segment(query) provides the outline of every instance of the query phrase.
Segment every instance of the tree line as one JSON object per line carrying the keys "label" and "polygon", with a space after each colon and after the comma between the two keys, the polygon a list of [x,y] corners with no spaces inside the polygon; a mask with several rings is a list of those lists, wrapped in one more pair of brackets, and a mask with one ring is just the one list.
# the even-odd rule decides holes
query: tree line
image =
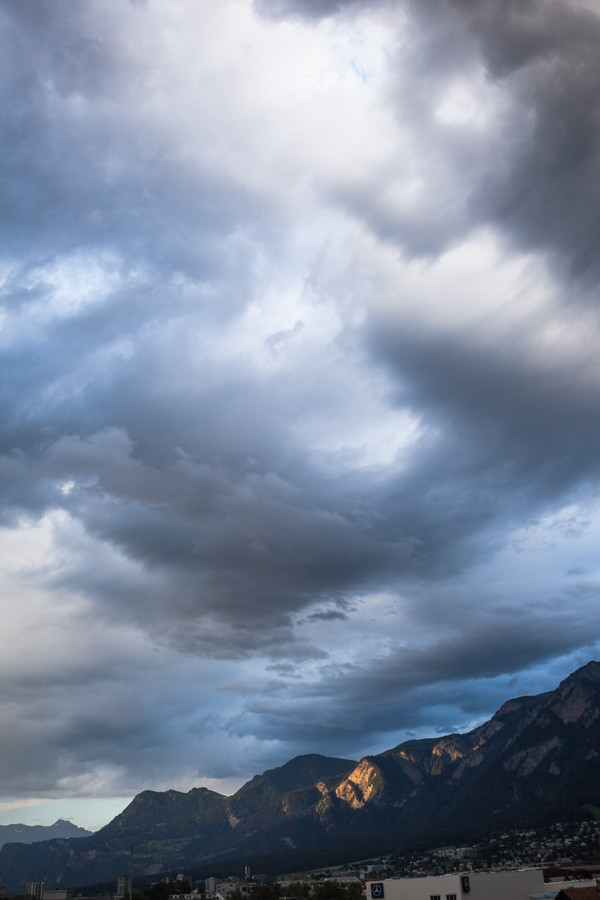
{"label": "tree line", "polygon": [[[264,900],[318,900],[363,900],[364,896],[361,885],[357,883],[344,884],[334,881],[323,881],[318,883],[296,882],[291,884],[282,889],[279,884],[253,884],[245,897],[239,887],[234,888],[228,895],[228,900]],[[169,896],[176,894],[185,894],[191,892],[191,884],[186,880],[169,882],[161,881],[139,890],[133,893],[133,900],[168,900]]]}

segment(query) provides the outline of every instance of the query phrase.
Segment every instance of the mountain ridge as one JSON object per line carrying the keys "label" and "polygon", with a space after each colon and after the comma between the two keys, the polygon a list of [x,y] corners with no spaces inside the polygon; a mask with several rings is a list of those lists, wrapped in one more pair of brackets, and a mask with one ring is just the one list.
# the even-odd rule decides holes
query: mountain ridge
{"label": "mountain ridge", "polygon": [[324,855],[330,841],[338,845],[385,833],[399,842],[447,836],[450,821],[457,836],[515,823],[529,825],[548,817],[559,819],[578,817],[586,804],[600,807],[600,663],[593,660],[562,680],[556,690],[506,701],[488,721],[468,732],[407,741],[379,754],[366,755],[359,761],[307,753],[254,777],[229,797],[199,786],[186,793],[145,791],[137,795],[125,810],[94,835],[66,842],[50,841],[34,845],[7,845],[0,850],[0,882],[19,887],[26,870],[28,880],[43,880],[62,885],[91,883],[111,879],[122,870],[130,843],[136,844],[135,874],[280,852],[321,844]]}
{"label": "mountain ridge", "polygon": [[17,842],[30,844],[56,838],[74,838],[90,836],[94,833],[78,826],[67,820],[58,818],[53,824],[48,826],[38,825],[27,825],[19,823],[0,825],[0,848],[7,843]]}

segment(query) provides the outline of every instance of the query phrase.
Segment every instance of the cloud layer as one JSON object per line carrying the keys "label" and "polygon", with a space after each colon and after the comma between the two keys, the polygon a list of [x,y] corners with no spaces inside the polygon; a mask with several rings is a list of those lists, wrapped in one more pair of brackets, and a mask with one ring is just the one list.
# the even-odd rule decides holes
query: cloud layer
{"label": "cloud layer", "polygon": [[565,0],[388,2],[289,0],[98,2],[4,2],[0,4],[2,44],[2,273],[0,467],[0,580],[6,630],[2,799],[124,796],[146,787],[228,786],[302,751],[357,755],[388,747],[410,735],[469,728],[515,693],[542,691],[596,653],[599,637],[597,548],[599,526],[598,280],[600,20],[594,6]]}

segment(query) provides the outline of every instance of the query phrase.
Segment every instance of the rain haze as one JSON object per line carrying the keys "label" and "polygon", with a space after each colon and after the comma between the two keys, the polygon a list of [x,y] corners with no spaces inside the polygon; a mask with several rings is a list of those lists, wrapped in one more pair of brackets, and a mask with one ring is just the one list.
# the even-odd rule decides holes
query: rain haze
{"label": "rain haze", "polygon": [[512,696],[549,690],[575,668],[600,654],[600,309],[600,9],[593,0],[59,0],[0,0],[1,125],[0,596],[2,604],[0,822],[50,823],[60,815],[92,829],[104,825],[140,790],[206,786],[229,794],[256,773],[308,751],[357,759],[409,739],[472,729]]}

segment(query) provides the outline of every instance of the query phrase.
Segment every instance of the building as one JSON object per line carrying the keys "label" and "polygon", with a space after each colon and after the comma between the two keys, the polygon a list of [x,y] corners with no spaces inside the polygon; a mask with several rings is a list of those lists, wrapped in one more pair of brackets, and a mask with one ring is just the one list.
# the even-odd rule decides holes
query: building
{"label": "building", "polygon": [[545,884],[542,869],[524,869],[493,872],[463,873],[456,873],[418,878],[386,879],[366,882],[366,900],[528,900],[533,895],[547,894],[549,886]]}
{"label": "building", "polygon": [[50,890],[45,888],[45,882],[26,882],[26,894],[35,900],[72,900],[75,892],[67,890]]}
{"label": "building", "polygon": [[26,894],[30,895],[35,900],[42,900],[44,891],[45,883],[43,882],[26,882]]}
{"label": "building", "polygon": [[457,861],[469,859],[477,859],[477,850],[473,847],[462,847],[460,848],[455,848],[451,853],[452,859]]}
{"label": "building", "polygon": [[122,873],[118,876],[117,883],[116,897],[122,898],[128,896],[130,891],[130,881],[128,873]]}
{"label": "building", "polygon": [[597,881],[594,885],[578,886],[577,883],[571,883],[563,886],[559,893],[556,896],[556,900],[599,900],[600,896],[600,885]]}

